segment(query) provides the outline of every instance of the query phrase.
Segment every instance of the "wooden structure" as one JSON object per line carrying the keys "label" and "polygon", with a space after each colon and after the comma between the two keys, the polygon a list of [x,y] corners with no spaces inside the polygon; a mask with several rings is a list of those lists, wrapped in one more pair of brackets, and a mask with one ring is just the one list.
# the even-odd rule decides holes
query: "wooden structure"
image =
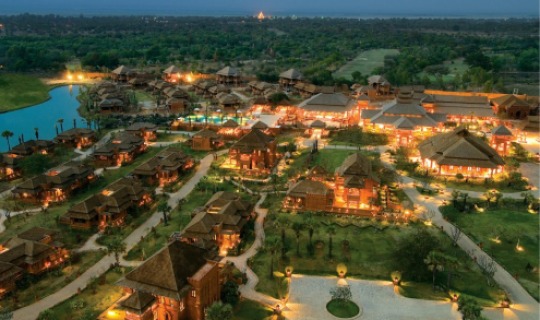
{"label": "wooden structure", "polygon": [[173,241],[148,259],[141,265],[117,282],[130,296],[119,303],[119,307],[126,310],[124,319],[135,320],[201,320],[205,319],[204,310],[214,302],[220,300],[220,285],[219,266],[217,262],[213,260],[214,254],[210,251],[179,241]]}
{"label": "wooden structure", "polygon": [[158,185],[162,187],[177,181],[180,176],[192,169],[195,163],[193,158],[187,155],[180,149],[171,147],[162,151],[152,158],[134,169],[133,174],[134,176],[150,185]]}
{"label": "wooden structure", "polygon": [[511,130],[503,125],[501,125],[491,130],[491,145],[500,155],[506,156],[510,147],[510,143],[514,140],[514,136]]}
{"label": "wooden structure", "polygon": [[206,151],[210,151],[215,150],[220,147],[223,143],[219,135],[215,132],[211,130],[207,129],[203,129],[195,134],[191,137],[191,146],[193,150]]}
{"label": "wooden structure", "polygon": [[135,179],[123,178],[111,184],[100,192],[71,207],[61,220],[64,223],[69,224],[71,228],[78,229],[88,229],[96,226],[101,230],[109,226],[120,226],[124,224],[125,218],[129,212],[152,201],[149,193],[143,189],[142,184]]}
{"label": "wooden structure", "polygon": [[110,75],[113,80],[117,82],[126,82],[129,80],[129,76],[133,73],[132,70],[127,67],[123,65],[121,65],[121,66],[113,70]]}
{"label": "wooden structure", "polygon": [[229,164],[233,167],[248,175],[253,174],[268,174],[270,171],[277,163],[279,156],[276,151],[276,143],[275,138],[262,132],[258,129],[253,129],[241,138],[233,145],[229,148]]}
{"label": "wooden structure", "polygon": [[157,130],[158,128],[156,124],[147,122],[136,122],[126,128],[126,132],[140,137],[144,139],[145,142],[149,141],[153,141],[157,140]]}
{"label": "wooden structure", "polygon": [[87,165],[75,163],[69,163],[58,167],[54,168],[43,174],[24,181],[12,190],[13,196],[23,201],[37,203],[61,202],[66,200],[75,191],[82,188],[91,182],[96,179],[93,167]]}
{"label": "wooden structure", "polygon": [[146,150],[146,145],[141,137],[126,132],[122,132],[106,144],[95,150],[93,154],[94,162],[96,166],[119,166],[123,163],[129,163],[133,161],[136,156],[142,153]]}
{"label": "wooden structure", "polygon": [[233,94],[226,94],[222,93],[224,94],[218,94],[217,98],[218,98],[219,107],[222,109],[222,113],[224,114],[233,115],[237,115],[238,109],[240,109],[240,107],[242,103],[240,99],[237,95]]}
{"label": "wooden structure", "polygon": [[225,139],[237,140],[242,134],[242,131],[239,125],[236,121],[232,119],[228,119],[227,121],[223,122],[220,128],[217,133],[219,133],[217,134]]}
{"label": "wooden structure", "polygon": [[22,157],[31,155],[36,153],[41,154],[49,154],[53,152],[55,147],[54,141],[48,140],[29,140],[27,141],[23,141],[17,145],[13,146],[10,151],[7,152],[8,155],[22,156]]}
{"label": "wooden structure", "polygon": [[503,160],[497,152],[485,142],[481,139],[473,134],[463,127],[459,127],[451,132],[438,134],[422,142],[418,146],[423,166],[438,175],[455,175],[459,173],[466,177],[491,177],[496,173],[502,172],[504,164]]}
{"label": "wooden structure", "polygon": [[228,66],[216,72],[217,82],[218,83],[228,85],[236,85],[240,84],[241,80],[240,74],[238,70],[235,68]]}
{"label": "wooden structure", "polygon": [[82,128],[72,128],[61,133],[56,136],[55,141],[58,143],[60,143],[80,149],[88,147],[92,145],[96,140],[96,136],[94,131],[90,129]]}
{"label": "wooden structure", "polygon": [[496,115],[502,115],[507,118],[512,119],[526,119],[530,113],[531,109],[531,105],[527,101],[516,95],[508,94],[495,98],[491,98],[490,102]]}
{"label": "wooden structure", "polygon": [[281,73],[280,72],[279,79],[279,86],[288,91],[290,91],[297,83],[301,82],[305,79],[304,78],[303,74],[299,71],[293,68],[292,68],[288,70]]}
{"label": "wooden structure", "polygon": [[387,79],[380,75],[374,75],[367,78],[369,87],[368,95],[385,96],[390,95],[391,93],[391,85],[389,81]]}
{"label": "wooden structure", "polygon": [[227,192],[221,191],[217,193],[195,214],[190,222],[182,232],[180,236],[181,240],[205,248],[211,248],[215,245],[219,250],[220,255],[226,255],[229,250],[233,249],[240,243],[245,223],[253,217],[253,203],[241,199],[240,195],[232,192]]}
{"label": "wooden structure", "polygon": [[163,71],[163,80],[168,82],[177,83],[180,81],[180,69],[173,65],[171,65]]}
{"label": "wooden structure", "polygon": [[326,123],[326,128],[337,127],[346,127],[356,125],[358,125],[360,117],[357,101],[341,93],[319,93],[299,104],[297,109],[298,119],[307,125],[315,120],[320,120]]}
{"label": "wooden structure", "polygon": [[447,115],[447,121],[454,122],[459,125],[466,123],[473,123],[478,122],[479,125],[483,124],[484,122],[488,124],[494,124],[498,122],[498,118],[490,105],[487,96],[458,95],[441,94],[429,94],[421,98],[420,102],[425,109],[431,113],[442,113]]}

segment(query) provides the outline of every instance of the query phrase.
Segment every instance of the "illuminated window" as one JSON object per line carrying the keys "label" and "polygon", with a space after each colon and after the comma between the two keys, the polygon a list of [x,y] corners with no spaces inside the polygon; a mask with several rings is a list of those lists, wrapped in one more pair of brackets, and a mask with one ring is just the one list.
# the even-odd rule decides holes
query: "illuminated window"
{"label": "illuminated window", "polygon": [[196,297],[196,291],[194,290],[191,291],[191,296],[194,297]]}

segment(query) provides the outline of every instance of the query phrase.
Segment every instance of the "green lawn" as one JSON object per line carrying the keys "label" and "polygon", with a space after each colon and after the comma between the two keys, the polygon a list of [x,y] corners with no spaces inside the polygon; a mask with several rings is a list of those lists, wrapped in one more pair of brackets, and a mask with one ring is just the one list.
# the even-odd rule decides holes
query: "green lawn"
{"label": "green lawn", "polygon": [[[401,238],[411,234],[422,228],[429,228],[440,240],[447,252],[457,257],[463,264],[457,271],[458,276],[454,276],[451,285],[452,289],[476,297],[484,306],[494,305],[500,298],[501,294],[498,288],[489,287],[476,264],[471,261],[465,253],[451,245],[451,240],[443,233],[433,228],[420,224],[413,223],[409,225],[387,223],[352,217],[328,215],[315,215],[317,225],[313,240],[315,247],[314,255],[310,256],[307,249],[309,240],[308,233],[305,229],[301,232],[300,243],[300,257],[296,253],[296,236],[290,227],[286,228],[286,243],[288,247],[285,260],[280,258],[281,252],[276,253],[274,270],[283,272],[287,266],[292,266],[297,274],[336,275],[336,265],[344,262],[348,268],[347,276],[368,279],[377,279],[390,280],[390,274],[394,268],[393,252]],[[270,254],[262,249],[251,261],[251,267],[258,276],[260,281],[257,286],[257,290],[274,296],[283,295],[284,289],[280,284],[280,280],[270,277]],[[402,279],[407,288],[402,292],[407,296],[431,299],[441,298],[439,293],[432,290],[426,291],[426,287],[431,288],[431,283],[415,283]],[[275,212],[269,216],[265,225],[265,234],[267,240],[273,237],[281,238],[281,229],[272,222],[279,216],[287,216],[290,226],[296,221],[303,221],[302,214],[292,214]],[[337,232],[333,238],[333,259],[328,258],[328,248],[329,238],[325,231],[328,224],[333,224]],[[446,284],[446,275],[442,271],[437,279],[437,283],[442,285]],[[349,241],[348,248],[345,240]]]}
{"label": "green lawn", "polygon": [[335,316],[339,318],[350,318],[357,315],[360,311],[359,307],[355,302],[349,301],[340,302],[336,300],[331,300],[333,301],[328,302],[326,306],[328,312]]}
{"label": "green lawn", "polygon": [[17,74],[0,74],[0,112],[4,112],[16,109],[41,103],[49,98],[49,93],[50,87],[37,78],[32,76]]}
{"label": "green lawn", "polygon": [[[482,244],[485,251],[491,256],[512,275],[518,275],[518,280],[522,285],[535,299],[539,300],[539,249],[539,227],[540,220],[538,214],[532,214],[527,211],[527,207],[520,201],[507,201],[503,200],[503,204],[493,208],[486,208],[484,212],[466,213],[461,213],[450,205],[441,208],[442,212],[448,220],[456,224],[466,234],[476,242]],[[517,251],[518,240],[524,251]],[[532,265],[532,270],[527,269],[528,264]],[[471,204],[479,200],[470,200]]]}
{"label": "green lawn", "polygon": [[121,267],[121,270],[113,269],[104,274],[104,281],[96,280],[94,285],[90,285],[79,294],[72,297],[62,302],[49,310],[51,317],[48,319],[64,320],[68,320],[81,318],[86,315],[88,317],[84,319],[90,319],[90,314],[94,320],[98,315],[109,307],[122,296],[123,292],[122,288],[113,284],[118,280],[129,270]]}
{"label": "green lawn", "polygon": [[384,65],[384,57],[387,55],[396,55],[400,52],[396,49],[371,49],[373,50],[362,51],[358,56],[341,67],[333,74],[334,78],[339,78],[352,79],[352,73],[356,71],[360,71],[362,75],[370,75],[375,68],[380,67]]}
{"label": "green lawn", "polygon": [[149,93],[141,90],[135,90],[135,96],[137,100],[139,103],[148,102],[154,102],[156,101],[154,97]]}
{"label": "green lawn", "polygon": [[340,130],[335,133],[331,137],[329,144],[341,144],[357,146],[372,145],[384,145],[388,144],[388,137],[385,133],[364,132],[360,129],[349,129],[345,130]]}
{"label": "green lawn", "polygon": [[234,307],[234,311],[233,320],[255,320],[272,319],[273,310],[251,300],[242,300]]}
{"label": "green lawn", "polygon": [[7,300],[11,305],[13,309],[21,308],[47,296],[57,291],[74,280],[101,259],[106,254],[98,251],[90,251],[73,256],[71,261],[65,263],[63,267],[52,270],[47,273],[37,276],[29,276],[28,281],[23,281],[27,284],[20,284],[18,289],[14,295],[17,301],[15,305],[15,298]]}
{"label": "green lawn", "polygon": [[[456,58],[458,59],[448,60],[443,62],[443,66],[448,68],[449,73],[443,76],[443,81],[446,83],[453,81],[453,80],[457,74],[463,75],[469,67],[465,62],[463,58]],[[426,74],[431,82],[436,82],[436,77],[431,74]],[[418,76],[421,78],[426,72],[420,72]]]}

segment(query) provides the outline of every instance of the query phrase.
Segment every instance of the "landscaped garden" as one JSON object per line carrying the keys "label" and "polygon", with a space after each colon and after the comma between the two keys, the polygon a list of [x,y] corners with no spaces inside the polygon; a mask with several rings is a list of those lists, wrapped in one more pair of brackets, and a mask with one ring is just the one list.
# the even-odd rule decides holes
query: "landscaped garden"
{"label": "landscaped garden", "polygon": [[336,132],[331,136],[329,144],[336,145],[364,146],[369,145],[375,146],[376,145],[384,145],[388,144],[388,136],[383,133],[378,133],[366,131],[365,132],[360,128],[356,128],[352,129],[340,130]]}
{"label": "landscaped garden", "polygon": [[455,205],[451,204],[441,207],[441,211],[446,219],[455,224],[495,260],[517,279],[520,283],[535,299],[539,299],[539,236],[538,226],[540,222],[538,212],[538,204],[530,197],[522,200],[500,199],[492,199],[488,207],[486,199],[468,199],[468,210],[463,210],[461,198]]}
{"label": "landscaped garden", "polygon": [[129,268],[124,267],[111,269],[100,277],[94,280],[80,293],[41,313],[38,319],[48,320],[52,319],[57,320],[70,320],[74,319],[87,320],[93,320],[122,296],[123,292],[123,288],[114,284],[125,274],[129,272]]}
{"label": "landscaped garden", "polygon": [[[490,306],[499,302],[503,293],[485,278],[476,264],[459,248],[452,246],[452,242],[445,234],[434,228],[418,223],[405,224],[371,220],[349,216],[338,216],[330,214],[296,214],[284,213],[271,209],[265,225],[265,247],[250,262],[252,269],[257,273],[260,281],[256,289],[264,293],[281,298],[286,295],[286,283],[280,276],[290,265],[296,274],[336,275],[336,268],[339,263],[344,263],[348,269],[347,276],[369,279],[391,280],[391,273],[396,270],[402,271],[400,292],[405,296],[428,299],[449,299],[449,292],[457,292],[477,298],[483,305]],[[432,250],[445,255],[446,270],[435,273],[435,283],[432,283],[430,267],[424,260]],[[427,247],[415,248],[416,252],[407,252],[408,248],[403,248],[403,256],[399,251],[403,243],[424,243],[424,240],[433,243]],[[424,252],[422,257],[416,256],[416,260],[411,261],[418,252]],[[403,257],[403,262],[397,260],[399,256]],[[270,202],[269,208],[276,207]],[[422,241],[416,238],[423,236]]]}
{"label": "landscaped garden", "polygon": [[41,103],[49,98],[49,91],[51,88],[36,77],[19,74],[2,74],[0,77],[0,112],[4,112]]}
{"label": "landscaped garden", "polygon": [[273,310],[251,300],[242,300],[235,306],[233,310],[234,314],[232,320],[253,320],[274,319],[270,317],[273,315]]}

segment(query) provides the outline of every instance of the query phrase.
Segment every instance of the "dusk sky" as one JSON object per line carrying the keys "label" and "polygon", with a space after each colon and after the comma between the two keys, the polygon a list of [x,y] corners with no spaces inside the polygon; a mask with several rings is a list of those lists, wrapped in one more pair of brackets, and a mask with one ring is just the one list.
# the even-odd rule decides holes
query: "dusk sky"
{"label": "dusk sky", "polygon": [[513,16],[539,16],[539,0],[459,0],[447,1],[425,0],[387,0],[383,1],[361,0],[264,0],[200,0],[196,1],[176,0],[31,0],[0,0],[0,14],[35,13],[79,14],[145,14],[178,15],[249,15],[261,10],[269,14],[282,15],[335,15],[378,16],[415,16],[419,15],[436,16],[508,17]]}

